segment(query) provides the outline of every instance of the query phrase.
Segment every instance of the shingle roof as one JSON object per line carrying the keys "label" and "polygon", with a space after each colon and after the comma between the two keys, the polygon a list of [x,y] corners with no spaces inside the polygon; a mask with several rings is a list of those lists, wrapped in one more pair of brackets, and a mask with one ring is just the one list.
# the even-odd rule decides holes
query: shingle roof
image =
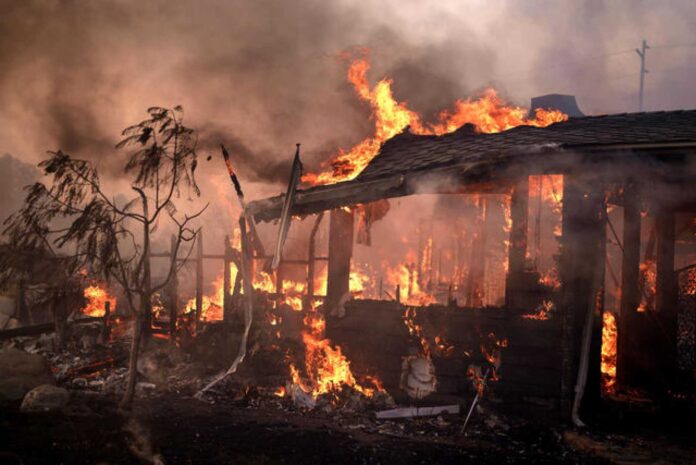
{"label": "shingle roof", "polygon": [[379,153],[356,179],[368,180],[446,166],[461,165],[483,161],[502,153],[516,152],[523,153],[543,145],[554,145],[560,148],[584,148],[631,144],[654,144],[688,142],[696,142],[696,110],[680,110],[643,113],[631,113],[575,118],[543,128],[524,126],[493,134],[478,134],[469,126],[464,126],[455,132],[439,136],[421,136],[405,131],[384,143]]}
{"label": "shingle roof", "polygon": [[[423,189],[418,179],[431,177],[436,182],[427,184],[437,187],[443,173],[458,175],[457,182],[462,185],[491,182],[522,173],[531,174],[533,169],[563,172],[569,170],[606,169],[588,161],[599,160],[603,163],[625,164],[629,168],[634,160],[652,168],[650,157],[641,157],[646,151],[659,156],[669,149],[686,150],[696,156],[696,109],[658,112],[622,114],[574,118],[542,128],[522,126],[494,134],[478,134],[472,125],[466,125],[452,133],[440,136],[415,135],[406,130],[383,144],[378,154],[356,178],[350,181],[298,190],[293,208],[293,214],[306,214],[343,206],[410,194]],[[283,198],[282,195],[248,203],[247,211],[258,220],[271,220],[279,216]],[[692,179],[696,174],[696,164],[690,163],[688,169],[683,165],[672,165],[667,169]],[[578,154],[592,154],[597,151],[597,156],[581,160],[574,156]],[[652,176],[657,172],[643,169],[642,173]]]}

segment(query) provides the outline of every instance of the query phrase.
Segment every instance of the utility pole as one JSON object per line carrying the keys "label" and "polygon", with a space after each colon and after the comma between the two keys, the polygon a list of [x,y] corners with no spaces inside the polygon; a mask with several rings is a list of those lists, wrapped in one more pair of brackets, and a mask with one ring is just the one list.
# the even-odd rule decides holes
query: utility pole
{"label": "utility pole", "polygon": [[635,49],[640,58],[641,62],[640,76],[639,95],[639,111],[643,111],[644,93],[644,78],[648,71],[645,67],[646,50],[650,48],[647,44],[646,40],[643,39],[641,49]]}

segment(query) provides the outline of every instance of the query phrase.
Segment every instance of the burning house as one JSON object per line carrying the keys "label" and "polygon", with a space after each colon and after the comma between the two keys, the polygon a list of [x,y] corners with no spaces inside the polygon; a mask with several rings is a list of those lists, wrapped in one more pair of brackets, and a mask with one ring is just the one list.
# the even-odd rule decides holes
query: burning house
{"label": "burning house", "polygon": [[[302,188],[293,194],[289,215],[302,218],[315,217],[299,272],[296,256],[279,265],[275,288],[284,289],[284,277],[306,274],[305,311],[319,304],[325,316],[327,336],[345,352],[355,373],[376,375],[390,392],[405,388],[403,360],[410,356],[433,360],[423,372],[434,372],[437,386],[423,388],[433,396],[462,394],[474,368],[480,377],[490,369],[499,371],[498,394],[519,403],[543,404],[567,418],[577,417],[580,406],[596,405],[602,390],[645,388],[665,393],[688,381],[694,366],[693,306],[694,218],[696,155],[696,111],[674,111],[571,118],[541,127],[525,125],[490,134],[471,125],[432,135],[408,128],[383,142],[363,167],[344,177],[345,161],[333,165],[339,182]],[[398,270],[401,278],[391,279],[384,269],[365,273],[362,264],[379,253],[384,244],[404,242],[400,237],[376,238],[380,222],[390,222],[390,205],[398,203],[408,212],[391,231],[396,234],[416,233],[415,250]],[[249,203],[245,215],[261,223],[278,219],[286,199],[283,195]],[[316,234],[324,216],[328,216],[327,257],[316,256]],[[404,206],[411,198],[431,198],[434,206],[426,215],[415,206]],[[325,263],[325,296],[314,286],[319,263]],[[352,285],[360,274],[367,285]],[[414,351],[408,336],[422,344]]]}

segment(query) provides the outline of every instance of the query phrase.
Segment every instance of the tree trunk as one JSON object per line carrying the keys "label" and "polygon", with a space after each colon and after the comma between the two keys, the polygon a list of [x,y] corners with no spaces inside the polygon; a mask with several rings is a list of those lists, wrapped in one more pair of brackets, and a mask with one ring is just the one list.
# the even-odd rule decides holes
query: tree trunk
{"label": "tree trunk", "polygon": [[126,409],[130,407],[133,401],[138,374],[138,370],[137,366],[141,342],[143,335],[144,318],[146,309],[145,299],[141,297],[141,309],[136,315],[136,320],[134,325],[133,336],[129,361],[127,385],[125,392],[120,404],[121,408]]}

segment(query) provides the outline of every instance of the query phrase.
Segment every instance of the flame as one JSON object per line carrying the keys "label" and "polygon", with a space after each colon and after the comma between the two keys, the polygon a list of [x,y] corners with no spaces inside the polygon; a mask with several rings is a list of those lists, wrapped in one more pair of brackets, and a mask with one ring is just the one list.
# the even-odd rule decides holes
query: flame
{"label": "flame", "polygon": [[650,306],[656,294],[656,282],[657,280],[656,263],[654,259],[646,259],[641,263],[639,267],[641,279],[644,287],[644,292],[641,299],[641,302],[637,310],[639,312],[645,312]]}
{"label": "flame", "polygon": [[107,301],[110,302],[111,313],[115,311],[117,302],[116,298],[110,295],[104,287],[95,284],[84,289],[83,294],[87,300],[87,304],[80,310],[83,314],[94,317],[101,317],[105,316],[105,305]]}
{"label": "flame", "polygon": [[406,307],[404,311],[403,320],[408,330],[410,336],[417,338],[421,346],[422,354],[429,359],[431,358],[431,351],[429,342],[425,336],[424,337],[422,326],[416,323],[415,319],[417,315],[417,309],[414,307]]}
{"label": "flame", "polygon": [[605,391],[611,393],[615,392],[616,372],[617,348],[617,326],[614,314],[608,311],[604,311],[603,316],[601,359],[601,369],[603,385]]}
{"label": "flame", "polygon": [[359,392],[368,397],[372,397],[377,391],[384,391],[381,383],[375,377],[365,377],[373,387],[367,387],[358,383],[350,368],[350,362],[342,352],[340,346],[333,346],[330,340],[324,337],[326,324],[323,316],[317,312],[309,312],[304,320],[305,329],[301,335],[305,346],[305,372],[309,378],[306,382],[301,376],[299,371],[293,363],[289,364],[292,382],[297,385],[304,391],[316,398],[322,394],[335,393],[347,386]]}
{"label": "flame", "polygon": [[346,152],[343,148],[328,164],[328,169],[319,173],[307,173],[302,178],[303,182],[310,185],[328,184],[353,179],[365,168],[378,152],[382,143],[400,133],[408,126],[416,134],[442,135],[453,131],[467,123],[474,124],[478,131],[486,133],[500,132],[521,125],[529,125],[541,127],[568,119],[566,114],[555,110],[537,110],[534,118],[527,118],[527,109],[509,105],[491,88],[487,89],[476,99],[457,100],[454,104],[453,108],[441,111],[435,123],[425,125],[418,114],[408,108],[407,103],[397,101],[394,97],[391,88],[393,81],[387,78],[380,80],[372,89],[366,77],[371,64],[364,57],[353,60],[348,70],[348,80],[353,86],[359,98],[369,103],[375,125],[372,137],[366,138]]}
{"label": "flame", "polygon": [[[387,264],[383,264],[387,278],[387,283],[393,288],[399,287],[400,296],[399,300],[407,305],[418,306],[425,306],[431,304],[436,303],[436,298],[425,291],[421,289],[418,281],[416,265],[412,263],[408,264],[405,263],[392,267]],[[414,255],[410,253],[406,256],[410,255]]]}

